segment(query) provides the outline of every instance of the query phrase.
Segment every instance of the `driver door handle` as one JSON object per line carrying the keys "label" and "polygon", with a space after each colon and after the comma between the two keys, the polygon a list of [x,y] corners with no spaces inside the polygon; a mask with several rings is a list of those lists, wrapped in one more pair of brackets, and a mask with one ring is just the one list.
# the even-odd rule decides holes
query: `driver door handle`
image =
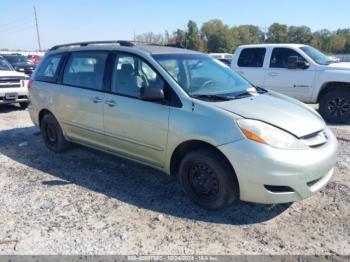
{"label": "driver door handle", "polygon": [[98,103],[102,102],[102,99],[100,97],[96,96],[92,98],[93,103]]}
{"label": "driver door handle", "polygon": [[114,100],[110,99],[112,100],[106,100],[105,102],[108,106],[113,107],[117,105],[117,104]]}
{"label": "driver door handle", "polygon": [[275,77],[279,75],[277,72],[270,72],[269,71],[268,76]]}

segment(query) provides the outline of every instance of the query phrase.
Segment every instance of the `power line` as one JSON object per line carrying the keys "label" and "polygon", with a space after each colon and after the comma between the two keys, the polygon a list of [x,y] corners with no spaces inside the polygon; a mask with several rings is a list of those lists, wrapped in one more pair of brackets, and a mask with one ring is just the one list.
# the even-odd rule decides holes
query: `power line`
{"label": "power line", "polygon": [[0,26],[0,31],[2,34],[9,33],[16,31],[17,31],[30,27],[34,26],[34,24],[32,23],[28,24],[24,24],[20,25],[10,28],[1,28]]}

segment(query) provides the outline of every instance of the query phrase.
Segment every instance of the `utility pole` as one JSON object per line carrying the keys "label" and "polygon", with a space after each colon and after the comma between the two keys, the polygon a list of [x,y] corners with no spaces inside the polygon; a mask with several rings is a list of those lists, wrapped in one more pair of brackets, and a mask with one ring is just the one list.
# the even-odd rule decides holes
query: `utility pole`
{"label": "utility pole", "polygon": [[34,13],[36,28],[37,33],[37,37],[39,49],[39,51],[41,51],[41,47],[40,38],[38,24],[37,17],[36,8],[34,5]]}

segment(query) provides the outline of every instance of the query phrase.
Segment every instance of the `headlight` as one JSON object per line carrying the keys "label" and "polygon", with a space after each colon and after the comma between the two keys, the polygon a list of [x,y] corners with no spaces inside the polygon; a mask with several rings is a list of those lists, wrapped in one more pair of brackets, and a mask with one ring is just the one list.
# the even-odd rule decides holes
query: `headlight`
{"label": "headlight", "polygon": [[295,149],[293,150],[307,149],[308,147],[295,137],[288,133],[280,129],[273,126],[260,121],[248,119],[238,119],[237,123],[239,127],[245,136],[247,138],[253,141],[271,146],[272,147],[280,149]]}

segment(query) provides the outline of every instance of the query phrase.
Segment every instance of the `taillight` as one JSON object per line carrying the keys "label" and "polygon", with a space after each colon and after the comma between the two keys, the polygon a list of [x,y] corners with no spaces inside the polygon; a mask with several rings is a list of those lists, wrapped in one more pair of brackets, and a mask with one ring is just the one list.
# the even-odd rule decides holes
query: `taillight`
{"label": "taillight", "polygon": [[28,82],[27,87],[29,92],[30,91],[31,91],[32,86],[32,82],[31,78]]}

